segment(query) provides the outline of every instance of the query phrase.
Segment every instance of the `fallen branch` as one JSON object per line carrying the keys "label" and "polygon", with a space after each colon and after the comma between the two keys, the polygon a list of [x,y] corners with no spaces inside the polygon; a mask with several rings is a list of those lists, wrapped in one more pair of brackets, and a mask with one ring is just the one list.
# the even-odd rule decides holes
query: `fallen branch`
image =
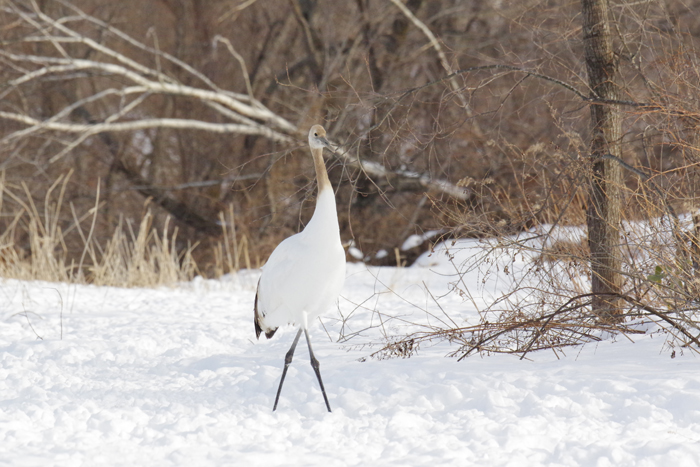
{"label": "fallen branch", "polygon": [[587,293],[574,296],[553,311],[536,315],[523,315],[517,318],[507,315],[507,320],[498,319],[491,321],[484,319],[477,325],[451,328],[434,328],[412,333],[390,342],[372,355],[375,359],[395,356],[408,357],[416,353],[421,343],[444,340],[460,344],[459,348],[450,354],[461,360],[475,353],[503,353],[519,355],[521,360],[529,353],[538,350],[550,349],[555,350],[601,340],[600,334],[626,335],[647,333],[639,325],[653,322],[682,342],[691,350],[700,353],[700,338],[692,335],[690,329],[700,330],[699,322],[683,319],[682,310],[662,311],[627,294],[613,294],[629,304],[638,312],[629,311],[625,317],[634,319],[629,322],[607,322],[590,313],[590,299],[598,294]]}

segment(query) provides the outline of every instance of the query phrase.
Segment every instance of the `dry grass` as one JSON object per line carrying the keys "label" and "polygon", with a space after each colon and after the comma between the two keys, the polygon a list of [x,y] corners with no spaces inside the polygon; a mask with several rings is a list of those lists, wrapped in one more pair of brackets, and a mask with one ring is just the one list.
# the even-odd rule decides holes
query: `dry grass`
{"label": "dry grass", "polygon": [[[18,279],[128,287],[153,287],[191,280],[200,272],[192,254],[197,244],[178,249],[178,227],[170,229],[170,218],[166,218],[163,229],[159,230],[153,225],[154,216],[148,206],[138,224],[120,217],[117,226],[106,243],[101,246],[93,234],[100,207],[100,185],[98,184],[94,207],[82,216],[78,216],[72,203],[65,207],[64,197],[71,173],[59,177],[47,192],[40,211],[26,184],[22,183],[19,188],[6,185],[4,172],[0,172],[0,213],[7,204],[3,202],[7,198],[20,208],[2,216],[8,219],[0,236],[0,277]],[[238,239],[235,228],[235,217],[232,206],[228,212],[220,215],[223,237],[214,248],[217,252],[215,272],[217,276],[236,271],[243,265],[251,267],[247,236]],[[78,237],[83,246],[79,261],[70,253],[68,236],[75,242]],[[68,210],[71,214],[69,223],[64,215]]]}

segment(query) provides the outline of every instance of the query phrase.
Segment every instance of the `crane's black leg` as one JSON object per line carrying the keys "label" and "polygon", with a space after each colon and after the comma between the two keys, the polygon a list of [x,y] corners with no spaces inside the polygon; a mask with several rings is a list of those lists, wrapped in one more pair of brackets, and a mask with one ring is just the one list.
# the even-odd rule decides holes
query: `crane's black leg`
{"label": "crane's black leg", "polygon": [[304,329],[305,336],[306,338],[310,356],[311,365],[315,372],[324,398],[325,403],[329,413],[331,410],[322,380],[320,372],[320,366],[318,360],[315,358],[310,341],[308,330]]}
{"label": "crane's black leg", "polygon": [[[293,355],[302,331],[302,329],[300,328],[290,348],[285,357],[285,362],[283,371],[273,408],[274,412],[276,409],[281,392],[282,387],[288,368],[292,361]],[[308,339],[308,333],[307,335],[307,341]]]}

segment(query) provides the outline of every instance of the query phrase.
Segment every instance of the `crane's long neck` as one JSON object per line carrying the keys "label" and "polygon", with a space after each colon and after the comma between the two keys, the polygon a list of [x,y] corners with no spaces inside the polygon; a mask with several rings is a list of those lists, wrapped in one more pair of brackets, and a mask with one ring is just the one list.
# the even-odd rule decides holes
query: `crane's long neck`
{"label": "crane's long neck", "polygon": [[323,190],[328,189],[332,190],[332,189],[323,158],[323,148],[313,148],[312,151],[318,186],[319,196]]}
{"label": "crane's long neck", "polygon": [[322,155],[323,148],[313,148],[312,153],[315,167],[318,186],[318,194],[314,213],[305,230],[312,229],[321,229],[326,232],[325,236],[334,233],[339,239],[339,229],[335,199],[335,197],[328,175]]}

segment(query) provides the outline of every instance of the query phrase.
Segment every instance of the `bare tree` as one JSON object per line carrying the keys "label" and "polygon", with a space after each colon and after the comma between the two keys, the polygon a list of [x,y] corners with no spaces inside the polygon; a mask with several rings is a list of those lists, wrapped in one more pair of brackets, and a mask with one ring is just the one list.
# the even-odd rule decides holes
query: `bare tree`
{"label": "bare tree", "polygon": [[[590,108],[592,132],[591,143],[592,172],[587,214],[588,238],[591,255],[591,284],[593,294],[592,311],[606,321],[614,319],[614,315],[621,313],[619,299],[615,297],[620,294],[622,282],[620,252],[620,219],[622,175],[620,165],[613,160],[602,157],[609,154],[621,159],[621,116],[617,106],[592,104]],[[585,59],[591,93],[591,97],[614,101],[619,99],[617,60],[613,49],[610,25],[608,0],[582,0],[583,36]]]}

